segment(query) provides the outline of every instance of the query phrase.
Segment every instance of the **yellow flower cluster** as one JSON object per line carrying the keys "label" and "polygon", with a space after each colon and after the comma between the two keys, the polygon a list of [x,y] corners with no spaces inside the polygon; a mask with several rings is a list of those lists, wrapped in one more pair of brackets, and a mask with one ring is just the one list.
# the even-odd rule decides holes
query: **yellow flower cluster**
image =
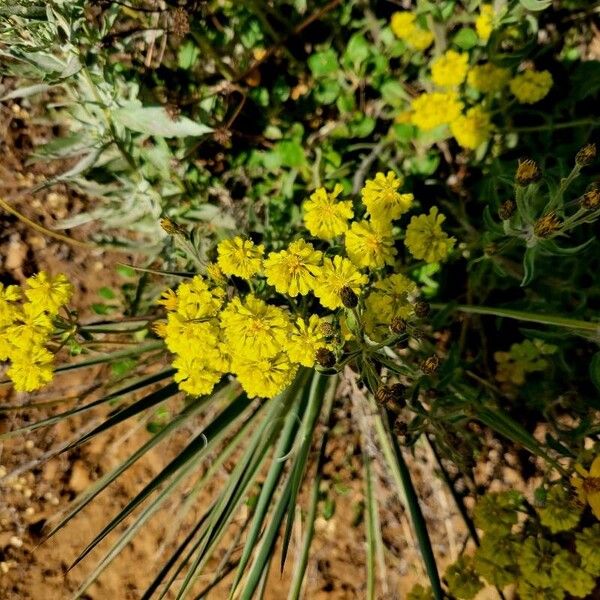
{"label": "yellow flower cluster", "polygon": [[[299,365],[313,367],[317,350],[327,346],[322,328],[323,320],[314,314],[306,320],[298,317],[295,321],[287,309],[269,304],[251,293],[244,298],[235,297],[228,302],[224,287],[209,284],[203,277],[195,276],[191,281],[180,284],[176,290],[166,290],[160,302],[167,310],[167,320],[157,323],[155,330],[165,341],[167,347],[176,357],[172,364],[177,370],[175,378],[182,390],[192,395],[209,394],[225,373],[233,373],[250,396],[273,397],[291,382]],[[220,246],[242,248],[245,240],[235,238],[222,242]],[[286,276],[288,289],[294,284],[295,268],[291,268]],[[302,250],[313,247],[300,240],[289,247]]]}
{"label": "yellow flower cluster", "polygon": [[5,287],[0,283],[0,360],[10,362],[6,373],[13,382],[17,391],[30,392],[41,388],[53,379],[53,354],[47,347],[55,330],[53,318],[57,316],[60,309],[69,302],[72,294],[72,287],[67,278],[62,274],[52,277],[42,271],[26,280],[24,288],[12,285]]}
{"label": "yellow flower cluster", "polygon": [[422,51],[426,49],[433,43],[434,37],[430,31],[423,29],[416,23],[416,15],[407,11],[400,11],[394,13],[391,18],[390,26],[394,34],[400,39],[404,41],[409,48],[418,51]]}
{"label": "yellow flower cluster", "polygon": [[[390,171],[367,180],[361,192],[363,217],[351,222],[354,212],[352,201],[339,199],[343,189],[337,184],[332,192],[319,187],[303,205],[305,228],[318,240],[321,250],[306,239],[295,239],[284,248],[265,253],[264,247],[240,236],[221,241],[217,247],[217,262],[206,266],[206,277],[197,276],[164,293],[160,302],[167,311],[167,319],[156,324],[155,331],[165,339],[166,346],[174,355],[175,379],[183,391],[193,395],[208,394],[225,374],[233,374],[250,396],[273,397],[290,384],[300,366],[313,367],[318,354],[331,349],[332,323],[339,323],[336,315],[326,313],[351,306],[353,296],[362,296],[365,330],[373,340],[383,340],[389,333],[390,322],[395,318],[410,319],[418,290],[414,282],[399,273],[387,275],[380,271],[395,264],[397,252],[394,221],[408,211],[414,199],[412,194],[400,192],[403,180]],[[455,242],[440,229],[444,218],[433,209],[434,222],[417,230],[412,220],[407,230],[407,246],[412,254],[426,246],[426,261],[442,260]],[[248,281],[249,293],[240,292],[239,281],[228,287],[227,275]],[[323,307],[314,310],[325,316],[311,314],[310,307],[315,300]],[[271,299],[276,292],[286,297],[284,302],[276,303]],[[427,224],[429,217],[422,215],[416,221]],[[378,275],[376,280],[371,280],[369,271]],[[293,300],[302,296],[301,303]]]}
{"label": "yellow flower cluster", "polygon": [[[410,122],[423,131],[429,131],[446,125],[459,145],[467,150],[474,150],[490,139],[494,132],[490,105],[495,95],[501,93],[507,85],[518,102],[531,104],[537,102],[546,96],[553,83],[551,74],[547,71],[527,70],[511,79],[510,70],[490,62],[470,66],[470,53],[449,49],[430,62],[431,80],[435,88],[422,93],[411,101],[410,110],[406,110],[398,117],[398,122]],[[475,28],[480,39],[486,43],[495,27],[496,16],[492,4],[482,4],[475,22]],[[406,41],[418,29],[415,14],[408,12],[398,12],[392,16],[391,27],[395,34]],[[473,105],[473,90],[482,94]],[[465,82],[469,89],[462,92]]]}
{"label": "yellow flower cluster", "polygon": [[423,93],[412,101],[412,123],[424,131],[428,131],[442,125],[448,125],[458,118],[462,114],[463,104],[455,92],[435,92]]}
{"label": "yellow flower cluster", "polygon": [[510,81],[509,86],[512,93],[520,103],[529,104],[533,104],[543,99],[549,92],[553,84],[553,78],[549,71],[537,71],[529,69],[516,76]]}
{"label": "yellow flower cluster", "polygon": [[500,67],[490,62],[473,66],[469,71],[467,78],[468,85],[478,91],[485,94],[494,94],[501,91],[509,81],[510,77],[510,72],[507,68]]}
{"label": "yellow flower cluster", "polygon": [[485,42],[489,39],[494,28],[494,21],[495,15],[493,6],[490,4],[482,4],[480,8],[480,13],[475,21],[475,26],[478,37]]}
{"label": "yellow flower cluster", "polygon": [[433,82],[438,86],[444,88],[452,88],[457,87],[462,84],[467,76],[469,59],[468,53],[460,53],[449,49],[446,53],[433,60],[431,64],[431,77]]}

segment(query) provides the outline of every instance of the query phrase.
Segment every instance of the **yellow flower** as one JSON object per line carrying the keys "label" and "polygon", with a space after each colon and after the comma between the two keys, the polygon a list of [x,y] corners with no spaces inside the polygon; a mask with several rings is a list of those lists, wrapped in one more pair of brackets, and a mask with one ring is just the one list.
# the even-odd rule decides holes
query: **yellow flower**
{"label": "yellow flower", "polygon": [[211,280],[214,285],[221,286],[226,284],[226,278],[223,272],[219,266],[216,262],[212,262],[206,265],[206,273],[207,277]]}
{"label": "yellow flower", "polygon": [[418,291],[415,283],[400,273],[392,275],[377,282],[373,286],[373,290],[365,300],[365,327],[370,337],[379,342],[388,335],[391,321],[396,317],[407,319],[414,313],[411,301]]}
{"label": "yellow flower", "polygon": [[169,288],[162,292],[160,299],[157,302],[157,304],[164,306],[166,310],[171,311],[176,311],[178,304],[178,298],[176,292]]}
{"label": "yellow flower", "polygon": [[15,390],[22,392],[31,392],[37,390],[52,381],[53,377],[53,354],[41,346],[32,346],[20,350],[11,356],[12,362],[10,366],[7,370],[8,377],[13,381]]}
{"label": "yellow flower", "polygon": [[43,346],[50,337],[54,328],[51,319],[47,313],[39,309],[38,303],[27,302],[22,305],[21,309],[16,315],[15,323],[7,328],[7,334],[12,344],[17,347],[25,349],[31,346]]}
{"label": "yellow flower", "polygon": [[167,320],[164,330],[165,334],[164,338],[167,348],[172,352],[176,354],[186,354],[192,351],[192,345],[201,348],[206,352],[210,348],[216,347],[218,343],[219,333],[219,329],[215,319],[200,321],[202,320],[190,320],[186,319],[177,313],[168,313]]}
{"label": "yellow flower", "polygon": [[575,475],[571,478],[571,483],[576,491],[580,501],[584,504],[589,504],[595,517],[600,520],[600,456],[597,456],[592,463],[589,472],[579,465],[575,465],[579,476]]}
{"label": "yellow flower", "polygon": [[356,266],[363,267],[381,268],[387,264],[392,264],[397,253],[394,247],[391,225],[364,220],[359,222],[353,222],[350,229],[345,236],[345,247],[349,258]]}
{"label": "yellow flower", "polygon": [[516,76],[510,81],[509,86],[511,91],[520,103],[529,104],[533,104],[541,100],[547,95],[553,84],[553,78],[549,71],[545,70],[543,71],[527,70]]}
{"label": "yellow flower", "polygon": [[287,250],[270,253],[264,264],[264,269],[268,284],[273,285],[278,292],[292,296],[305,295],[311,290],[322,259],[322,253],[315,250],[312,245],[301,239],[291,243]]}
{"label": "yellow flower", "polygon": [[459,99],[455,92],[432,92],[422,94],[412,101],[412,107],[413,113],[412,118],[413,124],[425,131],[433,129],[441,125],[450,123],[460,116],[463,108],[463,104]]}
{"label": "yellow flower", "polygon": [[440,261],[446,257],[456,242],[455,238],[450,237],[443,231],[441,226],[445,219],[445,216],[438,213],[437,207],[432,207],[428,215],[422,214],[418,216],[413,216],[406,230],[405,243],[409,251],[415,258],[424,260],[429,263]]}
{"label": "yellow flower", "polygon": [[340,294],[342,287],[350,287],[355,293],[359,294],[362,285],[368,283],[368,277],[360,272],[353,264],[350,260],[339,256],[334,256],[333,259],[325,258],[315,285],[315,294],[323,306],[330,309],[334,309],[342,307],[342,303]]}
{"label": "yellow flower", "polygon": [[27,279],[25,293],[26,297],[41,311],[45,311],[53,315],[57,314],[60,308],[68,303],[73,292],[73,288],[64,274],[59,274],[53,278],[49,276],[46,272],[42,271]]}
{"label": "yellow flower", "polygon": [[418,51],[424,50],[431,45],[434,39],[433,33],[422,29],[416,24],[416,17],[413,13],[406,11],[402,11],[393,13],[390,24],[391,31],[399,38],[403,40],[411,48]]}
{"label": "yellow flower", "polygon": [[256,245],[250,240],[237,236],[220,242],[217,249],[218,253],[218,265],[226,275],[234,275],[247,280],[258,273],[261,269],[262,265],[262,258],[264,251],[264,245]]}
{"label": "yellow flower", "polygon": [[223,371],[210,368],[210,364],[201,357],[195,354],[187,354],[185,353],[177,356],[173,362],[173,367],[177,369],[177,373],[174,376],[174,380],[178,383],[181,390],[193,396],[198,396],[211,393],[215,385],[222,377]]}
{"label": "yellow flower", "polygon": [[476,31],[480,39],[484,41],[488,40],[494,28],[494,10],[492,4],[482,4],[480,8],[480,13],[475,21],[475,25]]}
{"label": "yellow flower", "polygon": [[13,323],[18,312],[18,308],[16,302],[20,299],[21,295],[20,289],[18,286],[12,285],[5,287],[0,282],[0,328],[5,327]]}
{"label": "yellow flower", "polygon": [[259,360],[265,358],[270,358],[280,353],[287,339],[290,327],[290,323],[287,314],[282,308],[270,305],[252,295],[248,295],[243,302],[238,298],[234,298],[221,313],[221,324],[224,330],[229,352],[232,356],[249,358]]}
{"label": "yellow flower", "polygon": [[463,83],[467,75],[469,56],[465,53],[460,53],[453,50],[448,50],[442,55],[433,60],[431,64],[431,72],[432,80],[437,86],[449,88],[456,87]]}
{"label": "yellow flower", "polygon": [[480,92],[492,94],[501,91],[503,87],[507,84],[510,77],[510,71],[505,68],[497,66],[489,62],[484,64],[475,66],[470,69],[467,78],[468,85]]}
{"label": "yellow flower", "polygon": [[335,184],[333,192],[329,193],[323,188],[318,188],[303,205],[305,226],[312,235],[326,240],[330,240],[342,234],[348,229],[348,225],[347,221],[353,217],[352,201],[338,201],[336,200],[343,189],[340,184]]}
{"label": "yellow flower", "polygon": [[403,183],[402,179],[397,177],[393,171],[389,171],[385,176],[381,171],[376,174],[374,179],[367,180],[361,192],[362,200],[366,207],[372,219],[378,221],[390,221],[398,218],[403,214],[408,211],[414,199],[414,195],[409,193],[405,194],[398,193],[398,189]]}
{"label": "yellow flower", "polygon": [[450,124],[450,130],[461,147],[474,150],[491,137],[492,130],[492,126],[489,113],[480,106],[474,106],[467,111],[466,115],[462,115]]}
{"label": "yellow flower", "polygon": [[203,319],[216,316],[222,305],[225,294],[224,290],[220,288],[210,288],[205,280],[200,276],[196,275],[190,280],[179,285],[176,293],[177,297],[176,310],[181,317],[188,320],[197,319]]}
{"label": "yellow flower", "polygon": [[236,375],[238,380],[249,397],[261,397],[270,398],[275,396],[286,388],[292,381],[297,371],[297,366],[292,364],[286,354],[282,352],[268,358],[253,358],[245,356],[234,356],[232,363],[232,370]]}
{"label": "yellow flower", "polygon": [[308,322],[301,318],[297,319],[286,345],[286,351],[291,361],[310,368],[314,366],[316,353],[319,348],[327,347],[322,326],[324,322],[321,318],[316,315],[311,315]]}

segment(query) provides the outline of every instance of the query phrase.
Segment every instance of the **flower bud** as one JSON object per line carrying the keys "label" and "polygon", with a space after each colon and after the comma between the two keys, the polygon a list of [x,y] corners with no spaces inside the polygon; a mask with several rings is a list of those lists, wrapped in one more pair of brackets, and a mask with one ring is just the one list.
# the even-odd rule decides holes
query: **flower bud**
{"label": "flower bud", "polygon": [[334,337],[335,335],[335,329],[331,323],[325,322],[320,325],[320,329],[323,336],[328,340]]}
{"label": "flower bud", "polygon": [[391,322],[389,327],[392,333],[399,335],[405,333],[407,329],[407,322],[403,319],[399,317],[394,317]]}
{"label": "flower bud", "polygon": [[391,390],[390,390],[389,386],[385,385],[381,385],[375,392],[375,399],[377,403],[381,406],[386,406],[389,401],[392,400]]}
{"label": "flower bud", "polygon": [[498,215],[500,219],[504,221],[510,219],[515,212],[516,208],[514,201],[510,200],[505,200],[502,204],[498,210]]}
{"label": "flower bud", "polygon": [[408,425],[398,417],[393,424],[393,430],[396,436],[401,437],[407,436],[408,432]]}
{"label": "flower bud", "polygon": [[517,183],[521,186],[527,186],[540,180],[542,175],[538,165],[533,159],[527,159],[522,161],[519,161],[515,178]]}
{"label": "flower bud", "polygon": [[595,210],[600,208],[600,187],[594,187],[586,192],[583,197],[581,204],[582,208],[589,210]]}
{"label": "flower bud", "polygon": [[593,163],[596,158],[597,154],[597,147],[593,142],[584,146],[577,152],[575,160],[577,165],[581,167],[587,166]]}
{"label": "flower bud", "polygon": [[431,308],[429,303],[421,300],[416,302],[414,306],[414,310],[415,314],[418,318],[425,318],[429,315]]}
{"label": "flower bud", "polygon": [[534,225],[534,234],[539,238],[545,238],[549,236],[560,228],[561,223],[554,213],[548,213],[536,221]]}
{"label": "flower bud", "polygon": [[336,359],[335,355],[332,351],[325,348],[319,348],[316,352],[316,360],[319,365],[325,368],[330,368],[334,367],[336,363]]}
{"label": "flower bud", "polygon": [[345,307],[350,309],[355,308],[358,304],[358,297],[354,291],[348,286],[343,286],[340,292],[341,301]]}
{"label": "flower bud", "polygon": [[390,394],[395,402],[399,404],[400,403],[404,404],[404,399],[406,388],[402,383],[396,383],[389,386],[390,390]]}
{"label": "flower bud", "polygon": [[432,355],[423,361],[420,366],[422,372],[427,375],[433,375],[438,371],[440,363],[440,359],[436,355]]}

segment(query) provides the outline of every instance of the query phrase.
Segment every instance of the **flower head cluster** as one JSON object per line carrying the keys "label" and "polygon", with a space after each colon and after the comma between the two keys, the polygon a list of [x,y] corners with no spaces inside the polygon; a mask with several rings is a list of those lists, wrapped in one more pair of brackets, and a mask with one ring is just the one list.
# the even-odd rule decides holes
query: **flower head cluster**
{"label": "flower head cluster", "polygon": [[409,48],[418,51],[422,51],[426,49],[433,43],[434,37],[432,32],[421,28],[417,23],[415,14],[407,11],[393,13],[391,20],[390,26],[394,34],[400,39],[404,41]]}
{"label": "flower head cluster", "polygon": [[[514,76],[510,69],[492,62],[472,63],[480,57],[480,51],[461,51],[451,48],[430,60],[430,78],[433,89],[425,85],[426,91],[411,100],[409,110],[404,109],[399,118],[399,122],[405,122],[407,118],[414,125],[425,132],[446,126],[441,132],[449,132],[460,146],[473,151],[492,138],[495,130],[492,121],[496,99],[504,94],[507,86],[518,102],[531,104],[539,101],[547,95],[553,83],[551,74],[547,71],[526,70]],[[498,23],[492,4],[483,3],[474,23],[478,37],[485,43]],[[393,14],[391,27],[398,37],[406,40],[416,27],[414,14],[407,12]],[[502,64],[503,56],[496,56],[497,60]]]}
{"label": "flower head cluster", "polygon": [[[320,187],[303,205],[305,226],[312,237],[294,239],[285,246],[266,253],[263,246],[238,236],[221,241],[217,247],[217,262],[206,266],[206,276],[197,276],[164,293],[160,302],[167,311],[166,320],[156,323],[155,330],[165,341],[167,349],[174,354],[175,379],[183,391],[193,395],[209,394],[224,375],[233,374],[249,396],[273,397],[289,385],[300,367],[312,368],[316,361],[325,368],[336,363],[335,351],[342,353],[342,340],[351,338],[356,331],[376,341],[382,341],[390,335],[391,322],[395,319],[407,320],[414,317],[418,290],[414,282],[394,270],[398,253],[399,228],[395,222],[412,206],[413,195],[401,192],[402,179],[391,171],[367,180],[361,192],[362,205],[354,207],[351,200],[338,200],[343,190],[338,184],[331,193]],[[411,221],[406,234],[406,243],[412,255],[420,246],[427,247],[427,260],[442,260],[454,243],[441,229],[443,218],[435,209],[433,213],[435,222],[417,231]],[[347,315],[338,311],[355,309],[360,312],[360,327],[348,326]],[[428,223],[429,216],[422,215],[416,219]],[[356,209],[359,218],[352,221]],[[246,283],[228,277],[243,278]]]}
{"label": "flower head cluster", "polygon": [[469,56],[465,53],[460,53],[453,50],[449,50],[431,62],[431,80],[438,86],[444,88],[453,88],[462,84],[466,77],[469,67]]}
{"label": "flower head cluster", "polygon": [[442,229],[442,224],[445,220],[445,216],[439,213],[437,207],[432,207],[427,215],[424,214],[412,217],[406,231],[405,243],[409,251],[415,258],[424,260],[429,263],[440,261],[446,258],[456,242],[455,238],[448,236]]}
{"label": "flower head cluster", "polygon": [[549,71],[537,71],[529,69],[523,72],[512,79],[509,84],[510,89],[513,94],[520,103],[529,104],[537,103],[547,95],[553,84],[553,78]]}
{"label": "flower head cluster", "polygon": [[6,373],[13,382],[17,391],[31,392],[41,388],[52,380],[54,356],[49,347],[55,328],[53,320],[58,314],[59,310],[69,302],[72,294],[72,287],[67,278],[62,274],[52,277],[43,271],[27,279],[23,289],[13,285],[5,287],[0,284],[0,360],[10,362]]}

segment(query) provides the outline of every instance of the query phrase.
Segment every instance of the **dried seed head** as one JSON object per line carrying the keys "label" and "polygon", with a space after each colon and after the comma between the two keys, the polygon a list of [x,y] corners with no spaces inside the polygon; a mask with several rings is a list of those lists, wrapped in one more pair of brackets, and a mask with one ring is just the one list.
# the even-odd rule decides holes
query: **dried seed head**
{"label": "dried seed head", "polygon": [[430,304],[428,302],[420,300],[415,303],[414,308],[415,315],[420,318],[425,318],[429,315],[431,308]]}
{"label": "dried seed head", "polygon": [[404,400],[406,388],[402,383],[396,383],[389,386],[391,395],[393,399],[396,403],[400,403],[404,404]]}
{"label": "dried seed head", "polygon": [[504,221],[510,219],[515,212],[516,208],[515,202],[511,200],[507,200],[503,202],[498,211],[498,215],[500,219]]}
{"label": "dried seed head", "polygon": [[392,333],[399,335],[405,333],[407,329],[407,322],[403,319],[399,317],[394,317],[391,322],[389,327]]}
{"label": "dried seed head", "polygon": [[335,355],[331,350],[324,348],[319,348],[316,353],[315,359],[319,365],[325,368],[330,368],[334,367],[336,363],[336,359]]}
{"label": "dried seed head", "polygon": [[600,208],[600,187],[594,187],[585,193],[581,202],[582,208],[589,210],[594,210]]}
{"label": "dried seed head", "polygon": [[329,340],[334,337],[336,332],[334,327],[331,323],[325,322],[320,325],[320,330],[322,334],[326,339],[327,340]]}
{"label": "dried seed head", "polygon": [[165,218],[161,218],[160,223],[161,228],[169,235],[177,235],[177,234],[181,235],[186,233],[185,229],[179,225],[178,225],[168,217],[163,217]]}
{"label": "dried seed head", "polygon": [[440,359],[436,355],[432,355],[426,359],[422,362],[420,367],[422,372],[427,375],[433,375],[438,371],[440,363]]}
{"label": "dried seed head", "polygon": [[399,437],[403,437],[407,435],[408,433],[408,425],[403,421],[399,418],[397,418],[394,423],[393,428],[395,435]]}
{"label": "dried seed head", "polygon": [[519,161],[515,178],[517,183],[522,186],[527,186],[540,180],[542,175],[538,165],[533,159],[527,159],[522,161]]}
{"label": "dried seed head", "polygon": [[189,18],[187,13],[182,7],[177,8],[171,12],[172,22],[172,31],[173,35],[177,40],[181,40],[183,38],[189,33],[190,29]]}
{"label": "dried seed head", "polygon": [[386,385],[382,385],[376,390],[375,395],[375,399],[377,403],[381,406],[386,406],[389,402],[393,400],[392,393],[390,387]]}
{"label": "dried seed head", "polygon": [[350,309],[355,308],[358,304],[358,297],[354,291],[348,286],[343,286],[340,292],[341,301],[345,307]]}
{"label": "dried seed head", "polygon": [[577,165],[581,167],[587,166],[594,162],[596,158],[597,154],[597,147],[593,142],[582,147],[578,152],[575,159]]}
{"label": "dried seed head", "polygon": [[539,238],[544,238],[548,237],[559,229],[561,225],[561,223],[554,213],[548,213],[537,220],[534,226],[534,234]]}

